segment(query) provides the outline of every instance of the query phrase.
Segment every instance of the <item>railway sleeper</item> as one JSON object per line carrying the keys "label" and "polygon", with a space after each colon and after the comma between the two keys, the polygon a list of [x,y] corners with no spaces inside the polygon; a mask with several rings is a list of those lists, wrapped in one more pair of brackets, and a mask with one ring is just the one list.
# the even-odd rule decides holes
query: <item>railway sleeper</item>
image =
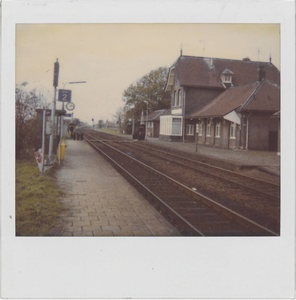
{"label": "railway sleeper", "polygon": [[[224,208],[213,201],[209,201],[203,200],[201,201],[205,202],[203,201],[207,202],[205,204],[211,206],[209,207],[212,207],[219,211],[223,211],[224,214],[228,216],[230,216],[235,219],[235,218],[235,214],[231,213],[230,212],[230,211],[225,208]],[[248,221],[250,220],[244,220],[244,218],[242,222],[242,220],[238,220],[240,224],[241,224],[248,228],[253,227],[255,227],[256,230],[260,232],[260,231],[265,230],[265,235],[266,233],[266,229],[256,225],[257,224],[251,224],[253,223]],[[167,210],[166,214],[167,213],[171,214],[172,210],[173,209],[167,209],[166,205],[161,201],[161,206],[163,205]],[[165,177],[166,180],[170,182],[170,184],[176,185],[175,182]],[[181,217],[180,220],[181,220],[188,225],[189,225],[188,222]],[[189,193],[188,188],[185,190],[187,194]],[[199,198],[204,199],[200,196],[199,194],[197,198]],[[142,185],[141,189],[145,188]],[[154,196],[152,192],[153,197],[155,197],[155,194]],[[149,199],[151,196],[152,195],[149,195]],[[144,167],[148,169],[146,166]],[[269,231],[271,234],[273,233]],[[141,185],[140,183],[137,184]],[[158,198],[157,195],[156,198]],[[233,215],[234,215],[234,217],[232,217]],[[188,226],[191,227],[193,226]]]}

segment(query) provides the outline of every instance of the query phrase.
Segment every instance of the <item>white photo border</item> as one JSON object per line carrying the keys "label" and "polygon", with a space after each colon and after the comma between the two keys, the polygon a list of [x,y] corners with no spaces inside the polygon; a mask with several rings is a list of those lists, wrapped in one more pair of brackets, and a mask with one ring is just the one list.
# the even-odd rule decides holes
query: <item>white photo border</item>
{"label": "white photo border", "polygon": [[[295,14],[294,1],[195,1],[191,0],[177,1],[128,1],[124,0],[100,1],[28,1],[16,1],[2,0],[2,11],[1,139],[1,253],[2,267],[1,292],[3,298],[71,298],[149,298],[246,299],[276,298],[281,299],[294,297],[295,279]],[[14,202],[14,100],[15,78],[15,25],[21,23],[277,23],[281,24],[281,97],[282,101],[281,114],[281,192],[282,205],[281,222],[281,236],[277,238],[86,238],[27,238],[15,237],[14,226],[15,219]]]}

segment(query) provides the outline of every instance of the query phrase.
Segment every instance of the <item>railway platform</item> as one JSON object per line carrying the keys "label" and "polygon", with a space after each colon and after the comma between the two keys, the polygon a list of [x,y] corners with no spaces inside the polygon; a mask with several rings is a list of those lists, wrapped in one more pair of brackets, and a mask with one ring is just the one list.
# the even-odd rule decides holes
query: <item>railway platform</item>
{"label": "railway platform", "polygon": [[171,149],[189,153],[190,154],[198,155],[201,159],[209,163],[219,164],[221,167],[230,169],[234,171],[238,171],[244,169],[253,169],[268,173],[273,175],[280,176],[280,155],[275,152],[261,151],[257,151],[237,149],[226,149],[216,148],[209,146],[197,144],[197,148],[195,143],[168,142],[160,140],[157,138],[152,138],[148,137],[146,141],[142,142],[158,145],[167,149]]}
{"label": "railway platform", "polygon": [[57,226],[53,230],[52,235],[57,236],[124,236],[176,236],[181,235],[176,229],[111,166],[85,141],[66,140],[67,145],[64,158],[59,169],[56,173],[57,180],[61,188],[66,193],[62,200],[67,210],[61,216]]}

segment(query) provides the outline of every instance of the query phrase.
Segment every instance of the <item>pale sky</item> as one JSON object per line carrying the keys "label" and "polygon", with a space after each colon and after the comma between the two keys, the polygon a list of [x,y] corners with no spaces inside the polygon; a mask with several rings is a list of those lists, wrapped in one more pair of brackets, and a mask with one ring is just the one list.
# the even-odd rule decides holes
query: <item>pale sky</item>
{"label": "pale sky", "polygon": [[[247,57],[254,61],[258,60],[267,62],[271,54],[273,64],[280,69],[280,26],[276,24],[150,24],[16,24],[16,83],[29,82],[28,89],[36,88],[48,95],[48,102],[53,100],[53,66],[57,57],[60,63],[59,84],[58,89],[62,89],[65,82],[86,81],[86,84],[66,85],[65,89],[72,89],[72,101],[75,105],[74,116],[85,122],[91,123],[93,117],[96,124],[99,119],[111,120],[117,109],[124,106],[122,99],[123,92],[130,85],[154,69],[164,66],[170,67],[180,54],[181,44],[183,49],[183,55],[236,59]],[[61,108],[61,103],[57,101],[57,108]]]}

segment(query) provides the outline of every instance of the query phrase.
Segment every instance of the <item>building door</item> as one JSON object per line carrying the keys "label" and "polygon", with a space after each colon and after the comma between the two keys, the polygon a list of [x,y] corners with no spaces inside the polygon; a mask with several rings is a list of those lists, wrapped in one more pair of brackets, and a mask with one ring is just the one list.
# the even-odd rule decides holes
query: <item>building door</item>
{"label": "building door", "polygon": [[269,134],[269,151],[277,152],[278,151],[277,147],[278,149],[278,132],[274,131],[270,131]]}

